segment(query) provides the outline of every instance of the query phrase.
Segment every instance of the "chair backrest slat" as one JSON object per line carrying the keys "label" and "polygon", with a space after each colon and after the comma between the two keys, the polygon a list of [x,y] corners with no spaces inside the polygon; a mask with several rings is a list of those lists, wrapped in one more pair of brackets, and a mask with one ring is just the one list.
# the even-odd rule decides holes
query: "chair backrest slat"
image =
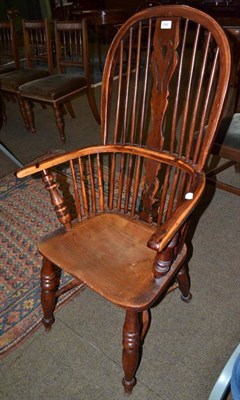
{"label": "chair backrest slat", "polygon": [[22,23],[24,42],[26,61],[27,68],[48,69],[49,73],[53,74],[54,70],[53,57],[53,45],[51,24],[49,20],[45,19],[46,20],[23,20]]}
{"label": "chair backrest slat", "polygon": [[[141,148],[137,151],[132,152],[133,148],[111,152],[103,146],[102,149],[93,150],[91,154],[69,157],[68,162],[62,165],[60,169],[55,168],[55,180],[59,185],[59,189],[62,194],[72,219],[77,219],[81,220],[90,216],[105,212],[115,212],[139,218],[148,222],[153,222],[160,226],[167,218],[170,217],[187,191],[190,187],[192,183],[192,176],[190,172],[183,167],[179,169],[175,164],[174,157],[170,164],[165,157],[157,161],[150,156],[141,155]],[[154,163],[160,173],[158,177],[153,176],[151,191],[151,195],[149,195],[149,184],[147,163]]]}
{"label": "chair backrest slat", "polygon": [[19,68],[20,64],[18,48],[17,37],[15,28],[14,24],[12,20],[8,21],[0,21],[0,65],[11,62],[12,60],[15,64],[15,68]]}
{"label": "chair backrest slat", "polygon": [[80,22],[70,21],[54,21],[55,40],[56,50],[57,69],[58,73],[71,73],[71,72],[79,74],[83,72],[85,77],[89,83],[90,77],[88,39],[87,21],[88,20],[84,19]]}

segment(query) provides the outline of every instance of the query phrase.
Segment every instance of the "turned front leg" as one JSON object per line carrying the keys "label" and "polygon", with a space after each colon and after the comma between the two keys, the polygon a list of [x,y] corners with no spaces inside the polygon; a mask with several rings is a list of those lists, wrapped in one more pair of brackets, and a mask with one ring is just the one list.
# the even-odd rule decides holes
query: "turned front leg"
{"label": "turned front leg", "polygon": [[50,331],[55,319],[53,313],[55,308],[56,300],[56,292],[59,285],[60,277],[60,269],[48,260],[44,258],[41,273],[41,302],[43,310],[43,315],[42,321],[45,327],[45,331]]}
{"label": "turned front leg", "polygon": [[141,341],[140,326],[139,319],[139,315],[137,311],[132,310],[130,311],[126,311],[126,316],[124,325],[123,330],[123,344],[122,361],[124,373],[124,377],[122,382],[124,387],[125,393],[131,394],[133,388],[136,382],[135,374],[138,366]]}

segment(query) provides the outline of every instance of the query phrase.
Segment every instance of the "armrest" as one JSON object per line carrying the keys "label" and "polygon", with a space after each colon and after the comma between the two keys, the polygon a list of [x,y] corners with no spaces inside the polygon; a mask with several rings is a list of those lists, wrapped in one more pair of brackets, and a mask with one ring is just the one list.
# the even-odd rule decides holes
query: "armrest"
{"label": "armrest", "polygon": [[[147,244],[148,247],[159,252],[163,250],[170,241],[183,225],[192,212],[194,210],[200,199],[204,189],[206,180],[204,175],[197,175],[197,184],[195,184],[196,189],[195,191],[191,191],[185,195],[185,199],[177,208],[165,223],[158,228],[156,230],[149,240]],[[190,199],[187,198],[190,197]]]}
{"label": "armrest", "polygon": [[[200,198],[205,186],[205,175],[196,171],[193,165],[184,161],[184,159],[178,159],[176,156],[136,146],[124,145],[124,146],[112,144],[114,145],[104,145],[92,146],[80,149],[49,158],[25,167],[16,172],[17,177],[20,178],[43,171],[43,180],[47,185],[47,189],[51,192],[52,202],[56,207],[56,212],[60,213],[61,219],[63,215],[61,207],[62,202],[55,192],[55,186],[52,185],[52,178],[49,170],[63,163],[70,163],[70,169],[74,168],[71,162],[76,161],[81,164],[85,158],[90,162],[91,155],[94,157],[100,154],[109,154],[109,156],[115,153],[121,156],[125,154],[142,158],[173,166],[180,169],[190,175],[192,184],[189,190],[191,198],[186,197],[164,224],[159,227],[148,241],[148,246],[156,251],[161,251],[171,240],[175,234],[181,227],[194,209]],[[103,177],[99,157],[96,166],[98,170],[97,174],[99,182],[99,187],[103,188]],[[101,193],[98,197],[99,201],[98,207],[100,212],[104,211],[104,205],[103,192],[101,188]],[[90,182],[92,201],[95,207],[95,188],[94,184]],[[83,193],[84,210],[91,206],[87,201],[87,196]],[[137,167],[134,174],[141,173]],[[111,179],[111,168],[107,178]],[[75,190],[77,196],[75,199],[78,203],[78,192]],[[93,179],[91,171],[88,179]],[[75,181],[73,186],[77,186]],[[136,188],[132,189],[136,192]],[[77,178],[73,177],[74,181]],[[136,180],[139,181],[139,176]]]}

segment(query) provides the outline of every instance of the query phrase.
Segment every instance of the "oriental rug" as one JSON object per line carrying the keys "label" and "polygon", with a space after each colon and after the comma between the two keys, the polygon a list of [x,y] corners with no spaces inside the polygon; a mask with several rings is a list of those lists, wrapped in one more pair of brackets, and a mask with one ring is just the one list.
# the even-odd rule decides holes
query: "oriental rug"
{"label": "oriental rug", "polygon": [[[42,260],[36,245],[40,237],[47,233],[51,229],[59,227],[59,223],[53,212],[48,193],[44,190],[40,177],[28,177],[18,180],[13,173],[0,179],[0,294],[0,358],[4,357],[27,339],[41,324],[42,313],[40,299],[40,272]],[[59,299],[56,310],[62,306],[83,289],[85,285],[81,285],[62,295]],[[61,278],[61,286],[68,284],[73,278],[64,273]],[[56,151],[47,155],[49,157],[60,153]]]}

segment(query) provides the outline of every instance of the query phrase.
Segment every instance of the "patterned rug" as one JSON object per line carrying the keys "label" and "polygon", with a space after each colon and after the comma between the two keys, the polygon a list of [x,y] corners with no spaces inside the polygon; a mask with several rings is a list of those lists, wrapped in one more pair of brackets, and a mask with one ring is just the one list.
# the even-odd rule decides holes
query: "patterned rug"
{"label": "patterned rug", "polygon": [[[48,193],[44,190],[40,177],[29,177],[19,180],[12,173],[0,179],[0,245],[1,249],[0,258],[0,325],[1,329],[0,346],[0,358],[2,358],[28,338],[41,324],[42,313],[40,301],[40,280],[41,258],[37,250],[36,244],[41,236],[45,235],[51,229],[59,227],[59,223],[53,212]],[[61,296],[57,305],[57,310],[85,287],[82,285],[71,290]],[[61,286],[65,285],[73,279],[65,273],[61,280]],[[47,155],[51,156],[59,152],[53,153]]]}

